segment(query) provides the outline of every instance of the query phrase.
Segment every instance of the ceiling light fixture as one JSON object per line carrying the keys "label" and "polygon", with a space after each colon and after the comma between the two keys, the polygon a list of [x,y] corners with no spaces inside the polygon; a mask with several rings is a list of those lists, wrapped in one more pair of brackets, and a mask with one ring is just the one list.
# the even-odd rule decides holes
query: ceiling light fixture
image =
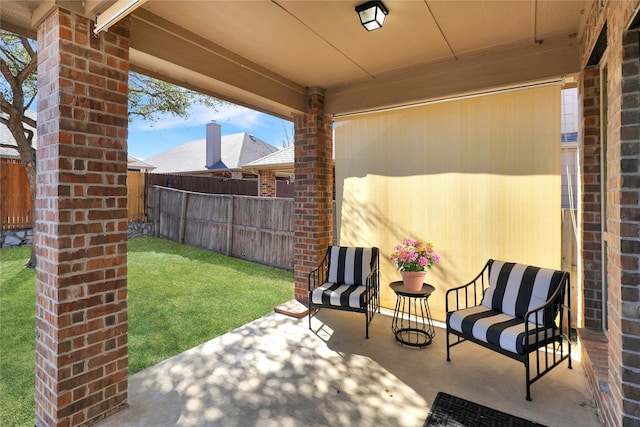
{"label": "ceiling light fixture", "polygon": [[381,1],[375,0],[377,1],[371,1],[355,7],[355,11],[358,13],[361,23],[367,31],[372,31],[381,28],[388,13],[388,10]]}

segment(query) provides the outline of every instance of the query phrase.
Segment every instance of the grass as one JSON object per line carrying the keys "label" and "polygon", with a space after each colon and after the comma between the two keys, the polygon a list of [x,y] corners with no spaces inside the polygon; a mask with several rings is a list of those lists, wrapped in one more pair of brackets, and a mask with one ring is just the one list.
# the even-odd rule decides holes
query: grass
{"label": "grass", "polygon": [[[164,240],[149,238],[129,240],[128,278],[129,372],[132,374],[258,318],[272,311],[275,306],[293,297],[293,273]],[[34,426],[35,325],[35,271],[22,266],[29,256],[30,248],[0,249],[0,426]]]}
{"label": "grass", "polygon": [[0,425],[9,426],[34,425],[35,339],[35,270],[25,268],[23,265],[30,255],[31,247],[12,249],[0,249]]}

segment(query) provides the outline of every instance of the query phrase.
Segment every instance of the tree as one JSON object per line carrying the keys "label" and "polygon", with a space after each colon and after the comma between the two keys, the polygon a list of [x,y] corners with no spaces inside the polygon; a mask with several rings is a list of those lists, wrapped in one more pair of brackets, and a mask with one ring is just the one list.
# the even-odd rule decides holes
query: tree
{"label": "tree", "polygon": [[[33,132],[30,128],[36,128],[36,120],[25,115],[37,97],[37,50],[35,41],[0,29],[0,68],[3,78],[0,82],[0,104],[1,110],[0,121],[7,126],[16,142],[17,146],[0,144],[0,146],[17,150],[27,173],[31,197],[35,205],[36,183],[36,151],[33,147]],[[225,102],[148,76],[130,72],[129,77],[129,119],[136,115],[153,124],[161,114],[169,114],[188,119],[190,107],[196,103],[215,109]],[[36,256],[33,248],[26,266],[34,268],[36,264]]]}
{"label": "tree", "polygon": [[293,126],[288,126],[287,124],[283,123],[282,125],[284,136],[285,137],[282,141],[282,147],[285,148],[294,145],[294,141],[295,139]]}
{"label": "tree", "polygon": [[[26,116],[26,112],[36,98],[37,90],[36,72],[37,66],[37,55],[34,43],[25,37],[17,36],[1,30],[0,35],[0,71],[4,78],[0,91],[1,95],[0,104],[2,114],[0,119],[9,129],[16,142],[16,146],[8,146],[17,150],[27,173],[28,182],[33,206],[35,207],[36,181],[36,151],[32,146],[34,133],[27,127],[36,128],[36,121]],[[32,246],[31,256],[25,265],[31,268],[35,268],[36,264],[35,246]]]}

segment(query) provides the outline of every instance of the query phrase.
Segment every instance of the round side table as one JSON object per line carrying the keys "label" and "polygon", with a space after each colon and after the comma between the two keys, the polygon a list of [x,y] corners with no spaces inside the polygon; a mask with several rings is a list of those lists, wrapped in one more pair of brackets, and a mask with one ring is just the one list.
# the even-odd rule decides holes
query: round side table
{"label": "round side table", "polygon": [[435,291],[435,287],[429,284],[424,283],[421,290],[417,291],[410,291],[406,289],[401,281],[391,282],[389,286],[396,294],[397,298],[392,321],[392,330],[396,340],[402,344],[413,347],[424,348],[430,344],[435,335],[435,331],[428,304],[428,298]]}

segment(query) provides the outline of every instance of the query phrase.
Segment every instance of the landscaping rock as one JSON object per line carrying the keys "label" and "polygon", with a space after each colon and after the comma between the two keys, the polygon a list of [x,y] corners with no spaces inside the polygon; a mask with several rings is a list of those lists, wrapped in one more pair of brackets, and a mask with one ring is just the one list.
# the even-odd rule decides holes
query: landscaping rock
{"label": "landscaping rock", "polygon": [[[24,246],[31,246],[33,243],[33,234],[32,229],[22,229],[18,230],[0,230],[0,248],[8,248]],[[130,222],[128,225],[128,238],[147,237],[152,237],[155,235],[154,224],[153,222]]]}
{"label": "landscaping rock", "polygon": [[152,237],[155,235],[154,224],[153,222],[130,222],[128,228],[128,238],[130,239],[140,237]]}
{"label": "landscaping rock", "polygon": [[17,247],[22,246],[28,246],[32,245],[32,229],[22,229],[20,230],[0,230],[0,247],[5,248]]}

